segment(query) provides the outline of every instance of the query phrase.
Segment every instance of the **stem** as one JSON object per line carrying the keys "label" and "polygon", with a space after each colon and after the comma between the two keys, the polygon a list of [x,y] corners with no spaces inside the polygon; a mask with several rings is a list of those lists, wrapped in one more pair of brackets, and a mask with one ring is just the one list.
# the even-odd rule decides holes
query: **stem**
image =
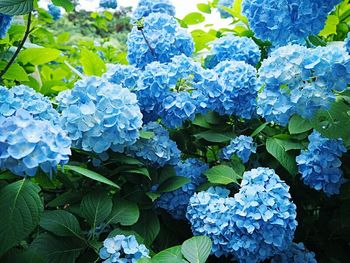
{"label": "stem", "polygon": [[0,75],[0,79],[2,79],[3,75],[6,74],[6,73],[13,63],[17,57],[24,45],[31,31],[30,29],[31,23],[32,13],[31,11],[28,15],[27,26],[24,36],[16,51],[6,66],[1,72]]}
{"label": "stem", "polygon": [[144,33],[143,29],[141,28],[140,30],[143,37],[147,45],[151,52],[151,54],[154,55],[152,56],[156,58],[154,50],[151,46],[149,42]]}

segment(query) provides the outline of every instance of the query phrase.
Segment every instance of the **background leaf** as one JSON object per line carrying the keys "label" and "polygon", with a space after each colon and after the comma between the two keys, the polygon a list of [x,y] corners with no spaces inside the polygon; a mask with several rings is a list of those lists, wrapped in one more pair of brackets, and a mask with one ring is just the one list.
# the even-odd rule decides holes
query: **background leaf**
{"label": "background leaf", "polygon": [[212,245],[212,243],[209,237],[203,236],[195,236],[190,239],[185,241],[181,247],[181,249],[182,253],[187,260],[191,263],[205,263],[211,251]]}
{"label": "background leaf", "polygon": [[80,61],[83,67],[84,74],[85,74],[89,76],[95,75],[93,76],[100,76],[107,71],[107,68],[103,60],[96,54],[86,49],[82,49],[81,52],[81,56]]}

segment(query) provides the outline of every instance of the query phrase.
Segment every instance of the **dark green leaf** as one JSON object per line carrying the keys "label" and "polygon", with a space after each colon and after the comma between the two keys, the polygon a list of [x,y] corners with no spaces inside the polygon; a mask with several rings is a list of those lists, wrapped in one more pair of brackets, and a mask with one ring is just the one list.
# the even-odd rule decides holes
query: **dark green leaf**
{"label": "dark green leaf", "polygon": [[148,246],[152,244],[155,239],[158,235],[160,230],[160,225],[159,220],[156,214],[152,211],[143,211],[140,216],[138,221],[133,227],[134,230],[140,235],[144,238],[144,244]]}
{"label": "dark green leaf", "polygon": [[294,115],[289,121],[288,127],[290,134],[299,134],[308,131],[312,129],[312,125],[311,125],[310,121],[304,119],[298,115]]}
{"label": "dark green leaf", "polygon": [[125,173],[129,173],[140,174],[145,176],[150,179],[151,179],[147,168],[141,167],[140,168],[136,168],[123,171]]}
{"label": "dark green leaf", "polygon": [[241,178],[241,176],[236,173],[231,167],[224,165],[220,165],[213,167],[206,172],[205,173],[206,177],[207,177],[209,182],[216,184],[220,184],[225,185],[232,183],[237,183],[237,180]]}
{"label": "dark green leaf", "polygon": [[81,203],[80,207],[82,216],[85,217],[92,228],[95,229],[97,225],[98,225],[104,221],[111,213],[113,204],[112,201],[111,197],[106,194],[107,193],[98,192],[96,193],[91,193],[83,197],[82,203]]}
{"label": "dark green leaf", "polygon": [[66,170],[73,171],[82,175],[93,180],[109,185],[119,189],[120,187],[110,180],[97,173],[90,170],[86,169],[82,167],[70,165],[65,165],[64,168]]}
{"label": "dark green leaf", "polygon": [[182,253],[187,260],[191,263],[205,263],[210,254],[212,246],[212,242],[209,237],[205,236],[195,236],[188,240],[187,240],[182,244],[181,249]]}
{"label": "dark green leaf", "polygon": [[26,14],[33,10],[33,0],[1,0],[0,3],[0,13],[10,15],[21,15]]}
{"label": "dark green leaf", "polygon": [[265,129],[268,124],[269,123],[265,123],[261,125],[251,134],[251,137],[253,137],[257,135]]}
{"label": "dark green leaf", "polygon": [[185,184],[189,183],[190,181],[188,178],[179,176],[175,176],[177,177],[172,177],[167,180],[163,183],[162,183],[158,189],[158,192],[162,193],[163,192],[170,192],[175,190],[181,187]]}
{"label": "dark green leaf", "polygon": [[69,0],[52,0],[52,2],[54,5],[63,7],[67,12],[70,12],[74,10],[74,4]]}
{"label": "dark green leaf", "polygon": [[0,241],[0,257],[9,249],[17,244],[24,239],[35,229],[39,222],[43,209],[43,202],[39,195],[40,188],[29,181],[29,180],[24,179],[3,187],[0,191],[0,212],[1,216],[0,233],[1,238]]}
{"label": "dark green leaf", "polygon": [[43,228],[48,231],[49,231],[58,236],[74,236],[78,238],[83,239],[81,236],[81,231],[78,220],[77,219],[74,215],[66,211],[62,210],[58,210],[54,211],[46,211],[42,216],[39,224]]}
{"label": "dark green leaf", "polygon": [[140,215],[138,206],[134,202],[122,199],[115,199],[114,202],[112,211],[108,220],[108,224],[112,223],[113,224],[117,224],[119,223],[124,226],[129,226],[135,224],[138,220]]}
{"label": "dark green leaf", "polygon": [[230,141],[234,135],[222,133],[211,131],[206,131],[193,135],[198,139],[203,139],[210,142],[221,143]]}
{"label": "dark green leaf", "polygon": [[280,139],[272,138],[268,138],[266,142],[266,148],[269,153],[276,158],[285,169],[292,175],[296,175],[297,173],[297,167],[296,165],[295,156],[288,152],[286,152],[286,150]]}

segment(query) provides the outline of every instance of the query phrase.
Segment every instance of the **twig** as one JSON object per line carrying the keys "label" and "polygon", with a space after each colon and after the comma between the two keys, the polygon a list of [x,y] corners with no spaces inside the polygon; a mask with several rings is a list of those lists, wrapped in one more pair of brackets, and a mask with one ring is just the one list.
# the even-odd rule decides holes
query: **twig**
{"label": "twig", "polygon": [[141,28],[142,29],[138,29],[140,30],[143,37],[147,45],[150,50],[152,55],[153,55],[154,58],[156,58],[155,52],[151,45],[150,44],[144,33],[143,29]]}
{"label": "twig", "polygon": [[0,75],[0,80],[4,76],[15,60],[23,47],[28,37],[31,32],[31,29],[30,31],[31,23],[32,13],[31,11],[28,15],[27,26],[24,36],[16,51],[6,66],[1,72]]}

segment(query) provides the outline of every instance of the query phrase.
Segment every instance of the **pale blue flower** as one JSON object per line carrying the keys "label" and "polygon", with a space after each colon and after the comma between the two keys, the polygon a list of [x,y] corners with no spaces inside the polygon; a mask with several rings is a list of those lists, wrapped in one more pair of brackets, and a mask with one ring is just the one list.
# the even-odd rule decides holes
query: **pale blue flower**
{"label": "pale blue flower", "polygon": [[339,158],[347,151],[343,143],[342,139],[329,139],[322,136],[315,130],[309,137],[310,143],[307,150],[302,150],[300,155],[296,159],[299,170],[302,176],[301,178],[305,184],[314,189],[320,191],[322,190],[328,196],[339,194],[341,185],[344,182],[343,175],[341,168],[341,161]]}
{"label": "pale blue flower", "polygon": [[231,140],[230,144],[221,150],[221,158],[228,160],[234,155],[236,155],[241,159],[243,163],[247,163],[252,153],[256,153],[256,145],[253,141],[253,138],[248,136],[241,135]]}
{"label": "pale blue flower", "polygon": [[48,10],[50,15],[52,16],[54,21],[56,21],[60,19],[62,15],[61,13],[61,9],[57,6],[55,5],[50,3],[48,6]]}
{"label": "pale blue flower", "polygon": [[132,91],[136,88],[137,84],[137,82],[141,74],[141,71],[133,66],[128,65],[114,64],[115,65],[110,65],[109,64],[107,72],[101,77],[107,79],[109,82],[120,85],[125,88],[127,88]]}
{"label": "pale blue flower", "polygon": [[116,9],[118,6],[117,0],[100,0],[99,6],[106,9]]}
{"label": "pale blue flower", "polygon": [[58,126],[47,120],[42,120],[34,119],[30,112],[22,109],[18,109],[15,115],[8,117],[4,117],[0,115],[0,144],[0,168],[9,170],[13,173],[19,176],[34,176],[39,168],[46,173],[51,173],[56,170],[58,165],[64,166],[69,160],[71,141],[64,131]]}
{"label": "pale blue flower", "polygon": [[316,259],[315,258],[315,253],[307,250],[304,245],[303,243],[295,243],[293,242],[286,250],[277,255],[271,259],[271,263],[317,263]]}
{"label": "pale blue flower", "polygon": [[226,7],[230,9],[231,9],[233,4],[233,0],[219,0],[217,5],[218,7],[218,9],[222,18],[227,18],[233,16],[221,7]]}
{"label": "pale blue flower", "polygon": [[134,22],[143,18],[144,17],[146,17],[152,13],[162,13],[167,14],[171,16],[175,16],[175,8],[171,2],[170,0],[140,0],[133,14],[132,19]]}

